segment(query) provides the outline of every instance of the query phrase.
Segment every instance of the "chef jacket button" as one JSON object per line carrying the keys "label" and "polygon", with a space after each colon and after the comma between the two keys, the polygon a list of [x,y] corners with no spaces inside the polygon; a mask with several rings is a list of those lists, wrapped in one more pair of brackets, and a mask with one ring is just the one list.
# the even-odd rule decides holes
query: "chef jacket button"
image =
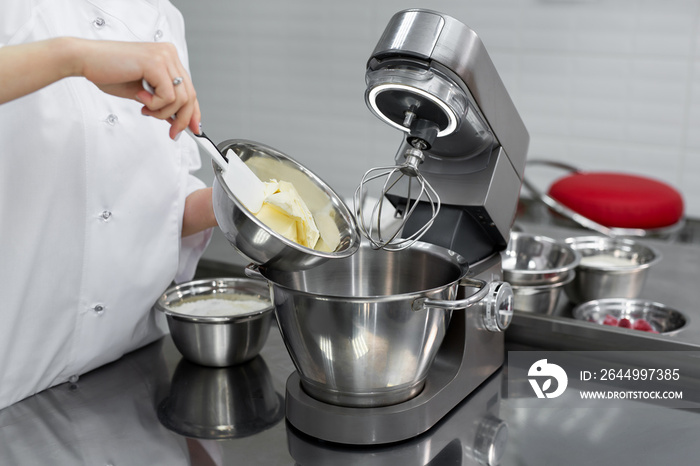
{"label": "chef jacket button", "polygon": [[101,218],[106,221],[110,219],[112,215],[111,211],[105,210],[100,215]]}
{"label": "chef jacket button", "polygon": [[78,382],[79,378],[79,376],[77,375],[71,375],[68,380],[71,384],[74,384]]}
{"label": "chef jacket button", "polygon": [[106,22],[103,18],[99,17],[98,17],[94,19],[92,23],[95,28],[100,29],[105,26]]}
{"label": "chef jacket button", "polygon": [[158,41],[163,37],[163,33],[162,30],[159,29],[155,31],[154,36],[154,41]]}
{"label": "chef jacket button", "polygon": [[97,304],[91,309],[98,315],[104,314],[103,313],[105,309],[103,305],[99,304]]}
{"label": "chef jacket button", "polygon": [[106,119],[105,122],[110,125],[113,126],[117,124],[118,120],[118,119],[117,115],[113,114],[109,114]]}

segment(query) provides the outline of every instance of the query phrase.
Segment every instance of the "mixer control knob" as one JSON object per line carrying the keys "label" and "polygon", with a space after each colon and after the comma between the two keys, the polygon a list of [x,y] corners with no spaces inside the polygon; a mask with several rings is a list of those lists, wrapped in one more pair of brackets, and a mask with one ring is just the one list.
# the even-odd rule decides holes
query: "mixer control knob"
{"label": "mixer control knob", "polygon": [[491,282],[489,285],[489,291],[483,302],[483,322],[486,329],[493,332],[502,332],[509,326],[513,315],[513,306],[514,296],[511,286],[507,282]]}
{"label": "mixer control knob", "polygon": [[486,466],[495,466],[499,465],[505,449],[508,437],[508,428],[506,422],[490,415],[481,420],[477,430],[473,450],[474,458],[478,464]]}

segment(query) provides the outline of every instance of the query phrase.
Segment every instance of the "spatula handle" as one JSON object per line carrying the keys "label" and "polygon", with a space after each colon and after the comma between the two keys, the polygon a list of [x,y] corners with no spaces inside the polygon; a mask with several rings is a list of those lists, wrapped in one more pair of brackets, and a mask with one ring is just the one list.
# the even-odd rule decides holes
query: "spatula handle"
{"label": "spatula handle", "polygon": [[200,148],[207,152],[218,166],[225,171],[228,166],[228,162],[226,158],[218,149],[215,144],[203,131],[199,134],[194,134],[189,127],[185,129],[186,133],[193,138]]}

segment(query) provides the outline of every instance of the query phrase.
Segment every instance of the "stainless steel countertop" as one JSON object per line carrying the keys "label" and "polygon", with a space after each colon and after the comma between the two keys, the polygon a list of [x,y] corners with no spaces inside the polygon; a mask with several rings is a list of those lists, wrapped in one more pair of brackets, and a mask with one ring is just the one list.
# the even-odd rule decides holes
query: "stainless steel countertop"
{"label": "stainless steel countertop", "polygon": [[[700,410],[673,409],[638,401],[617,402],[606,408],[589,408],[563,401],[545,409],[533,409],[521,392],[512,389],[506,366],[470,396],[442,422],[426,434],[402,443],[375,447],[347,447],[318,442],[292,430],[280,416],[257,423],[265,415],[254,408],[270,390],[283,397],[287,378],[294,369],[278,331],[274,325],[260,356],[247,364],[226,369],[209,369],[185,363],[168,337],[83,376],[74,384],[62,384],[0,411],[0,463],[11,465],[235,465],[449,465],[476,465],[484,453],[484,436],[495,435],[497,426],[507,425],[507,438],[499,436],[503,447],[502,466],[615,464],[624,465],[697,464],[700,448],[697,437],[700,426]],[[664,259],[669,269],[689,271],[687,280],[666,282],[672,275],[660,266],[644,294],[686,312],[693,312],[700,290],[697,286],[700,249],[684,245],[664,245]],[[206,385],[188,405],[235,420],[241,437],[218,440],[189,438],[163,426],[164,402],[190,392],[194,383]],[[692,397],[700,396],[700,370],[684,375],[682,388]],[[649,366],[668,366],[670,353],[656,352],[648,359]],[[235,397],[222,398],[222,377],[237,388]],[[509,353],[537,348],[510,341]],[[697,338],[697,330],[685,334],[691,340]]]}

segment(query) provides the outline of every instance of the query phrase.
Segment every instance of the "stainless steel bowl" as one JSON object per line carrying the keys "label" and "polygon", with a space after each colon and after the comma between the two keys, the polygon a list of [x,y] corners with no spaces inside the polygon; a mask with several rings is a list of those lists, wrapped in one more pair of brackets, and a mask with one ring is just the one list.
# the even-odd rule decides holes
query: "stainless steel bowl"
{"label": "stainless steel bowl", "polygon": [[571,246],[548,237],[515,232],[513,232],[506,249],[502,254],[502,264],[504,280],[515,286],[531,285],[535,286],[558,283],[568,279],[580,261],[580,256]]}
{"label": "stainless steel bowl", "polygon": [[421,391],[429,368],[444,337],[452,311],[436,308],[430,308],[414,311],[411,306],[416,299],[425,297],[438,300],[453,300],[456,296],[460,279],[468,272],[468,266],[464,258],[441,247],[419,242],[407,250],[395,252],[371,249],[366,243],[353,256],[327,262],[310,270],[291,272],[260,268],[259,272],[270,282],[277,321],[288,351],[299,373],[303,389],[316,399],[332,404],[357,407],[383,406],[401,402],[411,398]]}
{"label": "stainless steel bowl", "polygon": [[564,287],[574,279],[575,274],[572,269],[567,277],[556,283],[550,283],[542,285],[511,285],[514,297],[514,309],[520,311],[546,315],[553,315],[557,309]]}
{"label": "stainless steel bowl", "polygon": [[567,238],[566,242],[581,255],[581,260],[576,269],[576,277],[565,289],[569,299],[575,303],[581,303],[597,299],[614,298],[637,298],[642,290],[647,277],[649,268],[661,260],[661,254],[654,248],[631,239],[592,236]]}
{"label": "stainless steel bowl", "polygon": [[304,200],[316,220],[320,230],[329,232],[331,236],[337,235],[338,245],[331,253],[305,247],[278,234],[260,221],[238,201],[226,185],[220,168],[214,165],[215,179],[213,185],[213,207],[220,228],[231,245],[250,260],[257,264],[282,270],[302,270],[317,266],[327,260],[348,257],[356,251],[360,244],[360,235],[354,217],[338,195],[318,177],[306,168],[286,155],[272,148],[259,143],[243,140],[227,140],[218,145],[223,153],[232,148],[262,181],[273,179],[291,182]]}
{"label": "stainless steel bowl", "polygon": [[263,347],[268,337],[273,315],[272,304],[261,310],[241,315],[225,316],[212,316],[188,315],[177,311],[177,306],[185,302],[229,295],[244,295],[269,301],[269,289],[266,283],[259,280],[240,278],[221,278],[192,281],[169,288],[156,302],[155,308],[165,314],[174,344],[183,356],[190,361],[207,366],[222,367],[243,363],[255,357]]}
{"label": "stainless steel bowl", "polygon": [[173,375],[169,395],[158,405],[158,416],[161,423],[169,429],[187,437],[210,439],[240,438],[250,436],[267,429],[278,423],[284,416],[283,401],[282,396],[274,390],[271,374],[262,357],[257,357],[246,363],[227,368],[210,368],[190,363],[184,359],[179,362]]}
{"label": "stainless steel bowl", "polygon": [[629,320],[633,327],[641,318],[648,323],[657,333],[670,334],[676,333],[688,324],[688,318],[683,314],[662,304],[652,301],[637,299],[602,299],[592,301],[579,305],[572,312],[575,319],[604,324],[606,317],[611,316],[618,320],[625,318]]}

